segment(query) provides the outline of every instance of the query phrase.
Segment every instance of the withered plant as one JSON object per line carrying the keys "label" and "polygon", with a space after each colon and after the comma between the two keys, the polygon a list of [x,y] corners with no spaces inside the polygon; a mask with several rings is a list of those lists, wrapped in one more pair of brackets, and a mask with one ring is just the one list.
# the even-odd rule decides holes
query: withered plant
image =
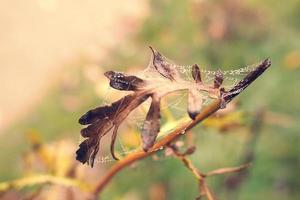
{"label": "withered plant", "polygon": [[[199,182],[200,195],[206,195],[208,199],[214,199],[213,195],[206,185],[204,179],[208,176],[219,174],[239,171],[249,166],[248,164],[235,168],[227,168],[221,169],[205,174],[199,172],[185,156],[195,151],[191,148],[185,153],[180,153],[174,142],[182,135],[182,132],[187,131],[218,110],[224,108],[233,98],[239,94],[266,70],[272,64],[268,58],[259,64],[254,69],[232,88],[226,91],[222,85],[223,81],[223,75],[221,70],[216,71],[213,84],[207,84],[202,81],[201,73],[198,64],[192,66],[192,72],[193,81],[188,81],[183,79],[177,69],[175,64],[168,62],[164,56],[150,46],[153,54],[151,67],[160,76],[154,80],[150,78],[144,78],[119,72],[112,71],[108,71],[104,74],[110,81],[110,86],[115,89],[133,92],[118,100],[110,105],[101,106],[91,110],[86,113],[79,119],[79,123],[87,126],[81,130],[81,135],[86,139],[79,145],[79,149],[76,152],[76,159],[84,164],[86,163],[93,167],[95,158],[99,150],[100,139],[112,130],[112,136],[110,148],[112,157],[117,160],[114,150],[114,146],[118,131],[120,125],[133,110],[139,106],[149,98],[151,98],[151,104],[146,116],[141,132],[142,146],[143,151],[132,153],[127,156],[114,165],[97,185],[94,190],[95,195],[99,193],[117,172],[134,162],[153,154],[163,147],[169,147],[173,152],[174,156],[182,160],[186,167],[192,171]],[[188,92],[188,105],[187,112],[191,119],[190,121],[179,125],[176,129],[160,140],[155,143],[157,136],[160,131],[160,102],[163,97],[173,92],[187,90]],[[207,106],[203,107],[204,93],[214,101]]]}

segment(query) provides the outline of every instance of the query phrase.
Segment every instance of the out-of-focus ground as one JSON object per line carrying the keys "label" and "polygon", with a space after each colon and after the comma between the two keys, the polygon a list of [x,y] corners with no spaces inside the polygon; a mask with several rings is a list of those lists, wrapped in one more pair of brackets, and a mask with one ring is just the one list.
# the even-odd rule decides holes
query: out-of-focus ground
{"label": "out-of-focus ground", "polygon": [[62,1],[56,0],[43,0],[23,1],[13,0],[11,1],[1,1],[0,12],[0,76],[1,83],[0,104],[0,130],[12,123],[32,110],[41,100],[47,92],[50,87],[56,82],[64,66],[68,63],[78,61],[82,56],[98,63],[107,56],[108,51],[116,47],[120,41],[126,40],[137,28],[148,13],[148,6],[147,1],[142,0],[130,0],[126,1],[116,0],[104,1],[106,0],[90,0],[86,1],[74,0],[66,0]]}

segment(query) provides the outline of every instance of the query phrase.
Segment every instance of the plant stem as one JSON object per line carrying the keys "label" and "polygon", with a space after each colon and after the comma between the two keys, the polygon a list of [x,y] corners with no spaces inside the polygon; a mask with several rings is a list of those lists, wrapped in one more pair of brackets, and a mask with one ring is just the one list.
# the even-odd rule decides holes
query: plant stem
{"label": "plant stem", "polygon": [[[148,150],[147,152],[141,151],[130,154],[123,159],[116,163],[96,185],[93,191],[95,197],[101,192],[114,176],[120,171],[126,167],[137,161],[145,158],[153,154],[162,149],[174,141],[178,138],[184,134],[181,133],[184,133],[192,128],[215,112],[220,109],[220,106],[224,107],[224,101],[227,103],[231,101],[231,100],[238,95],[255,80],[268,68],[270,67],[271,63],[270,59],[266,59],[257,66],[256,69],[251,72],[243,79],[229,91],[224,93],[221,99],[214,100],[211,104],[206,107],[196,116],[195,120],[191,120],[187,122],[182,124],[172,132],[159,141],[155,143],[153,147]],[[210,191],[207,192],[210,194]]]}
{"label": "plant stem", "polygon": [[175,140],[182,135],[182,133],[189,130],[218,110],[220,107],[220,99],[216,100],[207,107],[203,109],[203,111],[197,116],[195,120],[191,120],[182,125],[175,130],[159,141],[148,151],[147,152],[141,151],[133,153],[130,154],[115,164],[105,175],[96,186],[93,191],[94,195],[98,195],[114,176],[120,171],[124,168],[137,161],[145,158],[155,153],[165,147],[170,143]]}

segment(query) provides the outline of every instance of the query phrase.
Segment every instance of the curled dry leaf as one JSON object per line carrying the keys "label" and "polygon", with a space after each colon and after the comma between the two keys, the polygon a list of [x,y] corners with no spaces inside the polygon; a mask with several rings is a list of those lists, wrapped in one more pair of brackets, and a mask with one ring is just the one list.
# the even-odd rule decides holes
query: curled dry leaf
{"label": "curled dry leaf", "polygon": [[158,72],[164,77],[171,80],[171,81],[175,81],[178,76],[178,73],[175,67],[171,63],[167,62],[165,58],[156,50],[150,46],[151,51],[152,49],[153,57],[153,65],[157,71]]}
{"label": "curled dry leaf", "polygon": [[198,65],[196,64],[195,63],[192,67],[192,76],[196,83],[202,83],[202,81],[200,69]]}
{"label": "curled dry leaf", "polygon": [[195,119],[195,118],[200,112],[202,107],[203,99],[202,95],[196,89],[192,88],[190,88],[188,94],[188,113],[191,119]]}
{"label": "curled dry leaf", "polygon": [[228,92],[222,91],[221,92],[221,99],[223,99],[225,103],[225,104],[230,102],[231,100],[245,89],[255,80],[267,69],[271,66],[271,60],[268,58],[263,61],[252,71],[245,77],[236,85],[230,90]]}
{"label": "curled dry leaf", "polygon": [[214,81],[214,88],[220,88],[221,84],[222,86],[223,80],[223,74],[221,70],[219,69],[216,73]]}
{"label": "curled dry leaf", "polygon": [[76,152],[77,156],[76,159],[84,164],[86,162],[92,166],[93,166],[95,157],[98,151],[101,138],[106,134],[113,128],[115,129],[112,139],[112,153],[111,151],[113,157],[116,158],[114,154],[113,147],[116,135],[117,129],[123,120],[128,116],[131,111],[137,107],[146,100],[150,95],[146,92],[135,92],[137,93],[130,94],[122,98],[116,102],[108,106],[99,107],[89,111],[80,118],[79,121],[80,124],[85,125],[89,124],[87,127],[81,130],[81,135],[86,138],[79,146],[79,148]]}
{"label": "curled dry leaf", "polygon": [[143,149],[144,151],[148,151],[148,149],[152,147],[155,141],[160,129],[160,97],[154,94],[152,97],[152,102],[150,106],[149,110],[147,114],[146,119],[143,126],[142,133]]}
{"label": "curled dry leaf", "polygon": [[105,72],[105,76],[110,80],[110,86],[118,90],[134,91],[141,90],[144,86],[145,88],[146,83],[145,81],[135,76],[126,76],[125,74],[112,71],[107,71],[109,72]]}
{"label": "curled dry leaf", "polygon": [[218,98],[222,100],[221,107],[225,107],[228,102],[235,96],[249,85],[255,79],[254,76],[261,73],[270,65],[270,61],[266,60],[255,70],[243,80],[235,87],[231,90],[227,92],[221,86],[223,82],[223,75],[220,70],[216,73],[213,85],[207,85],[202,81],[199,66],[195,64],[192,68],[192,75],[194,82],[181,79],[175,65],[168,62],[163,55],[150,46],[153,55],[152,66],[162,79],[158,80],[153,80],[125,74],[125,73],[109,71],[104,74],[110,81],[110,86],[115,89],[119,90],[132,91],[132,93],[127,95],[110,105],[98,107],[89,111],[79,119],[79,123],[88,127],[81,129],[81,135],[86,139],[79,145],[79,149],[76,152],[77,156],[76,159],[84,164],[94,165],[94,161],[99,149],[101,138],[106,135],[109,131],[113,130],[111,142],[111,153],[113,158],[117,159],[114,152],[114,146],[118,131],[119,126],[132,111],[144,102],[151,96],[152,101],[141,132],[142,144],[143,151],[148,151],[154,144],[160,129],[160,99],[172,92],[184,90],[189,90],[188,101],[188,114],[193,120],[201,111],[203,99],[202,92],[208,93],[210,98]]}

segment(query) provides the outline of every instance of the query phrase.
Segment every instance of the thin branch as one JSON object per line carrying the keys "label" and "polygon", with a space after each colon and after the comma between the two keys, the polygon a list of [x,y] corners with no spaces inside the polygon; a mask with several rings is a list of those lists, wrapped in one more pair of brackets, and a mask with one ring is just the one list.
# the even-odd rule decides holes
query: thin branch
{"label": "thin branch", "polygon": [[[228,103],[235,97],[239,94],[247,87],[267,69],[271,64],[270,60],[267,59],[261,63],[256,69],[251,72],[242,80],[234,87],[228,92],[223,92],[222,99],[218,99],[214,101],[208,106],[203,109],[201,113],[199,113],[193,121],[191,120],[187,122],[182,124],[175,130],[169,134],[159,141],[155,143],[153,147],[148,150],[147,152],[141,151],[134,153],[130,154],[115,164],[98,183],[93,190],[93,194],[96,196],[100,193],[115,175],[120,171],[126,167],[137,161],[145,158],[153,154],[159,150],[165,147],[169,144],[174,141],[181,136],[183,132],[185,132],[189,130],[218,110],[219,110],[220,106],[224,107],[224,103]],[[211,193],[208,190],[207,193]]]}
{"label": "thin branch", "polygon": [[251,163],[248,163],[237,167],[223,168],[214,170],[209,172],[205,174],[202,175],[205,177],[219,175],[223,174],[234,173],[239,172],[250,167],[251,165]]}
{"label": "thin branch", "polygon": [[177,158],[182,161],[185,166],[193,173],[195,177],[198,181],[199,187],[200,197],[205,196],[209,199],[207,200],[216,200],[216,199],[211,191],[207,185],[205,181],[205,176],[203,176],[201,172],[195,167],[190,159],[189,160],[183,152],[183,154],[179,152],[177,148],[171,145],[168,146],[172,149],[172,150],[176,158]]}
{"label": "thin branch", "polygon": [[176,158],[182,161],[185,166],[192,172],[197,180],[198,180],[199,188],[200,195],[198,199],[202,197],[202,196],[206,196],[209,200],[214,200],[216,199],[206,183],[206,178],[212,176],[239,172],[246,169],[251,166],[251,162],[237,167],[223,168],[215,170],[212,171],[205,174],[201,173],[193,164],[191,160],[187,158],[187,154],[185,152],[183,153],[179,152],[178,147],[177,149],[176,145],[170,144],[169,146],[173,153]]}

